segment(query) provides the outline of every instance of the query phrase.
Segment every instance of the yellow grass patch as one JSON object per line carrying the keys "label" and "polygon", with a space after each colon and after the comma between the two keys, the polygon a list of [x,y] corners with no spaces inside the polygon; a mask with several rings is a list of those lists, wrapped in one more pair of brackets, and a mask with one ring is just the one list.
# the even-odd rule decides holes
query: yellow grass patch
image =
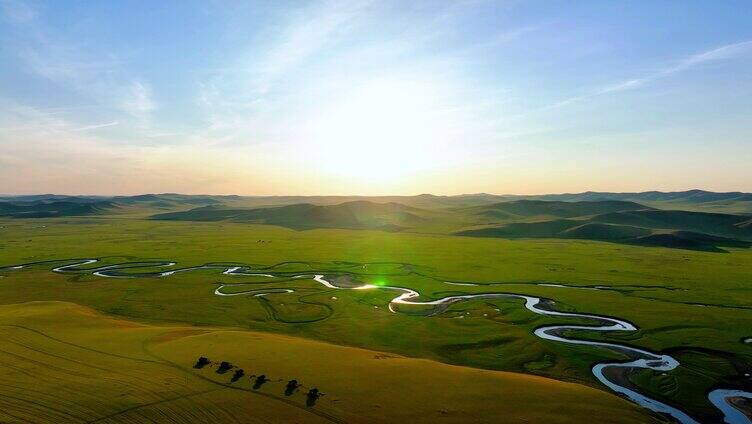
{"label": "yellow grass patch", "polygon": [[[106,317],[81,306],[62,302],[35,302],[0,306],[0,422],[290,422],[575,422],[590,419],[596,414],[612,423],[641,423],[655,420],[642,410],[617,396],[585,386],[532,376],[468,368],[286,336],[213,328],[143,325]],[[230,382],[234,369],[225,374],[216,373],[218,361],[227,361],[246,372],[237,382]],[[315,386],[325,394],[312,406],[307,406],[305,392]],[[286,381],[295,378],[303,385],[295,392],[285,396]],[[193,369],[193,364],[203,354],[215,363],[202,369]],[[254,390],[251,376],[265,374],[270,380]]]}

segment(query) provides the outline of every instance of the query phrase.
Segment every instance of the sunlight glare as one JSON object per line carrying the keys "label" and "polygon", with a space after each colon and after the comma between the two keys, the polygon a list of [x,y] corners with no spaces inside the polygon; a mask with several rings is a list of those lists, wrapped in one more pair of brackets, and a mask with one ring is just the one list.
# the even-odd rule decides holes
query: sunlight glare
{"label": "sunlight glare", "polygon": [[436,162],[439,147],[444,141],[446,124],[443,120],[440,93],[437,87],[423,82],[387,80],[379,80],[366,83],[347,95],[336,100],[318,116],[312,127],[309,147],[315,157],[331,165],[338,174],[359,179],[365,182],[376,183],[394,181],[429,167]]}

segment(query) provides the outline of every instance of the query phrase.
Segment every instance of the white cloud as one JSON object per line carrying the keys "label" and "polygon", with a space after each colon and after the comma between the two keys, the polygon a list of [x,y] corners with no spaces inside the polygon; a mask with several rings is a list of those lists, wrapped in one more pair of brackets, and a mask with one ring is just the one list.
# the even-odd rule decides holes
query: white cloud
{"label": "white cloud", "polygon": [[318,4],[313,7],[293,12],[286,27],[281,31],[282,35],[279,40],[268,48],[265,56],[259,61],[256,57],[248,59],[253,71],[256,88],[261,94],[269,90],[271,85],[293,66],[321,49],[330,41],[336,33],[343,34],[348,30],[349,24],[365,11],[371,1],[367,0],[354,1],[328,0]]}
{"label": "white cloud", "polygon": [[[461,3],[451,3],[431,9],[431,13],[400,17],[393,26],[386,28],[381,13],[393,12],[388,6],[367,1],[323,1],[307,7],[287,9],[269,38],[263,38],[265,45],[250,44],[246,50],[230,57],[230,61],[199,83],[197,102],[208,124],[203,133],[197,133],[194,139],[207,144],[247,144],[299,142],[307,138],[300,129],[302,124],[317,116],[323,108],[355,91],[366,81],[385,79],[409,81],[431,80],[446,83],[448,89],[461,91],[454,99],[465,102],[442,105],[458,114],[486,105],[485,111],[498,107],[497,90],[481,90],[458,83],[459,73],[473,54],[484,56],[490,48],[497,47],[538,29],[542,25],[526,26],[502,31],[490,42],[485,39],[477,43],[477,48],[458,49],[448,56],[438,57],[427,44],[452,36],[455,30],[451,21],[453,15],[463,12]],[[375,38],[370,35],[375,32],[380,35]]]}
{"label": "white cloud", "polygon": [[[252,135],[256,142],[260,142],[278,130],[275,125],[294,114],[296,105],[290,103],[290,88],[301,82],[291,75],[300,72],[303,64],[331,43],[344,36],[352,29],[355,21],[364,17],[371,0],[350,1],[338,0],[324,0],[309,6],[286,9],[266,38],[263,45],[250,44],[235,55],[231,55],[228,62],[198,84],[197,104],[203,114],[207,125],[202,133],[197,133],[193,138],[197,143],[219,144],[241,140]],[[285,112],[280,111],[284,104]],[[299,97],[303,93],[294,93]]]}
{"label": "white cloud", "polygon": [[151,87],[148,83],[132,77],[126,65],[115,53],[108,51],[96,51],[84,41],[69,42],[61,35],[44,25],[40,18],[22,25],[18,25],[11,48],[26,67],[36,75],[73,90],[85,98],[86,102],[96,103],[139,119],[139,124],[145,129],[144,123],[149,114],[157,107]]}
{"label": "white cloud", "polygon": [[117,125],[120,124],[116,121],[112,122],[105,123],[99,124],[97,124],[85,126],[78,128],[73,129],[70,131],[86,131],[90,130],[103,128]]}
{"label": "white cloud", "polygon": [[752,52],[752,40],[749,40],[726,45],[692,55],[682,60],[676,64],[653,73],[636,78],[623,81],[601,88],[590,93],[565,99],[543,109],[557,108],[591,98],[603,95],[625,91],[639,88],[650,82],[681,72],[689,70],[697,66],[710,62],[733,59]]}
{"label": "white cloud", "polygon": [[662,71],[658,74],[661,76],[683,71],[698,65],[708,62],[731,59],[747,54],[752,52],[752,40],[749,40],[726,45],[703,52],[693,55],[685,59],[675,66]]}
{"label": "white cloud", "polygon": [[124,90],[125,92],[120,107],[124,111],[135,117],[142,117],[153,111],[156,107],[152,94],[152,90],[150,86],[144,83],[138,81],[134,81]]}

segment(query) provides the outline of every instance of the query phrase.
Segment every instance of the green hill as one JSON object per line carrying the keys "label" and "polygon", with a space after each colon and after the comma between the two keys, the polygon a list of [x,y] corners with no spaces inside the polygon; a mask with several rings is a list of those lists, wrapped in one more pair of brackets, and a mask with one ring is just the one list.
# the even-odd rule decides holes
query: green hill
{"label": "green hill", "polygon": [[644,228],[624,225],[615,225],[596,223],[586,223],[563,231],[560,235],[564,238],[572,238],[609,241],[622,240],[628,240],[638,237],[647,236],[651,234],[650,230]]}
{"label": "green hill", "polygon": [[[127,207],[177,211],[193,207],[213,205],[242,209],[300,204],[333,205],[356,201],[366,201],[376,203],[397,203],[416,208],[434,210],[452,210],[465,207],[468,213],[485,211],[492,219],[506,219],[504,208],[512,207],[509,203],[525,201],[547,202],[546,207],[554,209],[552,217],[572,217],[581,214],[605,213],[623,210],[633,210],[635,203],[640,205],[639,209],[655,208],[669,210],[684,210],[729,213],[752,213],[752,193],[733,192],[719,193],[700,190],[690,190],[678,192],[665,192],[653,191],[634,193],[591,192],[535,195],[500,195],[484,193],[465,194],[452,196],[427,194],[399,196],[248,196],[226,195],[189,195],[174,193],[146,194],[131,196],[79,196],[48,194],[32,195],[0,196],[0,202],[37,201],[71,201],[75,202],[105,200]],[[537,205],[521,203],[519,214],[510,211],[513,216],[527,216],[526,208],[535,209]],[[588,211],[596,202],[605,209]],[[565,203],[560,211],[552,202]],[[507,206],[496,207],[500,203]]]}
{"label": "green hill", "polygon": [[[352,196],[272,196],[264,197],[166,194],[109,197],[42,195],[0,197],[0,217],[25,218],[48,218],[119,214],[161,220],[192,221],[227,221],[281,226],[296,229],[330,228],[405,231],[478,237],[586,239],[644,245],[710,250],[723,247],[746,247],[752,240],[752,215],[657,209],[632,201],[611,199],[574,201],[529,199],[497,201],[508,197],[481,193],[457,196],[435,196],[431,195],[366,197]],[[592,198],[634,195],[648,202],[696,199],[700,201],[746,201],[746,194],[714,193],[694,191],[677,193],[648,192],[635,194],[601,193],[537,196],[544,198]],[[410,203],[394,202],[375,202],[367,199],[400,199]],[[310,199],[311,201],[287,204],[293,200]],[[417,207],[412,204],[430,205],[426,207]],[[351,199],[345,202],[333,203],[343,199]]]}
{"label": "green hill", "polygon": [[518,198],[533,198],[541,200],[571,201],[594,201],[613,200],[632,201],[660,209],[675,209],[715,212],[740,213],[752,213],[752,193],[734,192],[713,192],[694,189],[685,191],[671,192],[665,192],[655,191],[623,193],[601,192],[591,192],[541,195],[537,196],[511,196]]}
{"label": "green hill", "polygon": [[634,202],[610,200],[606,201],[587,201],[575,202],[532,200],[517,200],[473,207],[464,209],[465,212],[475,216],[498,219],[509,219],[517,217],[549,216],[551,217],[568,218],[586,216],[613,212],[651,209],[647,207]]}
{"label": "green hill", "polygon": [[116,196],[112,198],[112,201],[118,204],[128,206],[134,206],[159,209],[168,209],[214,205],[221,205],[227,201],[238,198],[238,196],[221,196],[199,195],[186,195],[169,193],[163,194],[148,194],[132,196]]}
{"label": "green hill", "polygon": [[632,243],[645,246],[656,246],[697,250],[718,251],[716,252],[724,251],[719,247],[731,247],[746,248],[752,246],[752,243],[723,237],[712,236],[705,234],[688,231],[673,231],[675,232],[653,234],[637,238]]}
{"label": "green hill", "polygon": [[529,223],[513,223],[498,227],[491,227],[461,231],[456,234],[464,236],[487,237],[523,238],[567,238],[611,241],[616,240],[628,240],[652,234],[650,230],[639,227],[593,223],[577,220],[562,219]]}
{"label": "green hill", "polygon": [[[697,212],[654,210],[627,210],[607,213],[575,219],[557,219],[532,222],[513,222],[503,225],[468,229],[454,233],[462,236],[481,237],[582,239],[617,242],[630,244],[713,251],[722,251],[721,247],[731,247],[742,248],[752,246],[752,227],[748,216]],[[525,209],[536,212],[546,210],[545,205],[541,206],[536,203],[534,208]],[[560,202],[553,202],[549,210],[558,210]],[[574,209],[561,208],[567,213]]]}
{"label": "green hill", "polygon": [[0,216],[16,218],[42,218],[93,215],[111,211],[115,206],[112,202],[96,200],[74,201],[65,200],[63,201],[32,201],[0,202]]}
{"label": "green hill", "polygon": [[397,230],[418,225],[426,220],[421,215],[429,212],[395,203],[376,203],[365,201],[355,201],[334,205],[299,204],[284,206],[246,209],[211,206],[192,209],[188,211],[158,214],[150,218],[160,220],[203,221],[231,221],[275,225],[297,229],[322,228],[367,229]]}
{"label": "green hill", "polygon": [[671,192],[650,191],[644,192],[625,192],[621,193],[607,192],[594,192],[590,191],[581,193],[552,194],[537,196],[542,199],[549,200],[576,201],[628,200],[639,202],[642,201],[702,203],[726,201],[752,201],[752,193],[734,192],[712,192],[696,189],[683,191]]}
{"label": "green hill", "polygon": [[665,210],[645,210],[643,211],[623,211],[604,214],[593,217],[592,221],[611,224],[628,225],[656,229],[685,230],[752,240],[752,229],[747,225],[749,217],[741,215]]}
{"label": "green hill", "polygon": [[580,221],[562,219],[556,220],[528,223],[512,223],[501,226],[490,227],[466,230],[455,233],[463,236],[486,237],[523,238],[556,238],[564,231],[582,224]]}

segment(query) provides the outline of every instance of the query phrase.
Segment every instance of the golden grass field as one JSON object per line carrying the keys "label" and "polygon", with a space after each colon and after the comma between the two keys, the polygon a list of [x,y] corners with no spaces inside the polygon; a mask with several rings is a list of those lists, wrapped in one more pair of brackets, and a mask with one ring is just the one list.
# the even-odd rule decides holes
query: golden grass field
{"label": "golden grass field", "polygon": [[[0,422],[100,422],[306,422],[471,422],[550,423],[579,422],[593,418],[592,410],[612,423],[640,423],[660,421],[642,409],[614,395],[585,386],[529,375],[469,368],[286,336],[214,327],[156,326],[109,318],[83,306],[65,302],[30,302],[0,306],[0,361],[0,388]],[[245,370],[245,377],[230,383],[232,372],[218,375],[215,363],[200,370],[192,367],[201,354],[215,361],[225,360]],[[314,385],[324,393],[313,406],[307,406],[305,392]],[[304,385],[289,397],[284,394],[286,381],[295,378]],[[271,381],[254,390],[249,375],[265,374]]]}

